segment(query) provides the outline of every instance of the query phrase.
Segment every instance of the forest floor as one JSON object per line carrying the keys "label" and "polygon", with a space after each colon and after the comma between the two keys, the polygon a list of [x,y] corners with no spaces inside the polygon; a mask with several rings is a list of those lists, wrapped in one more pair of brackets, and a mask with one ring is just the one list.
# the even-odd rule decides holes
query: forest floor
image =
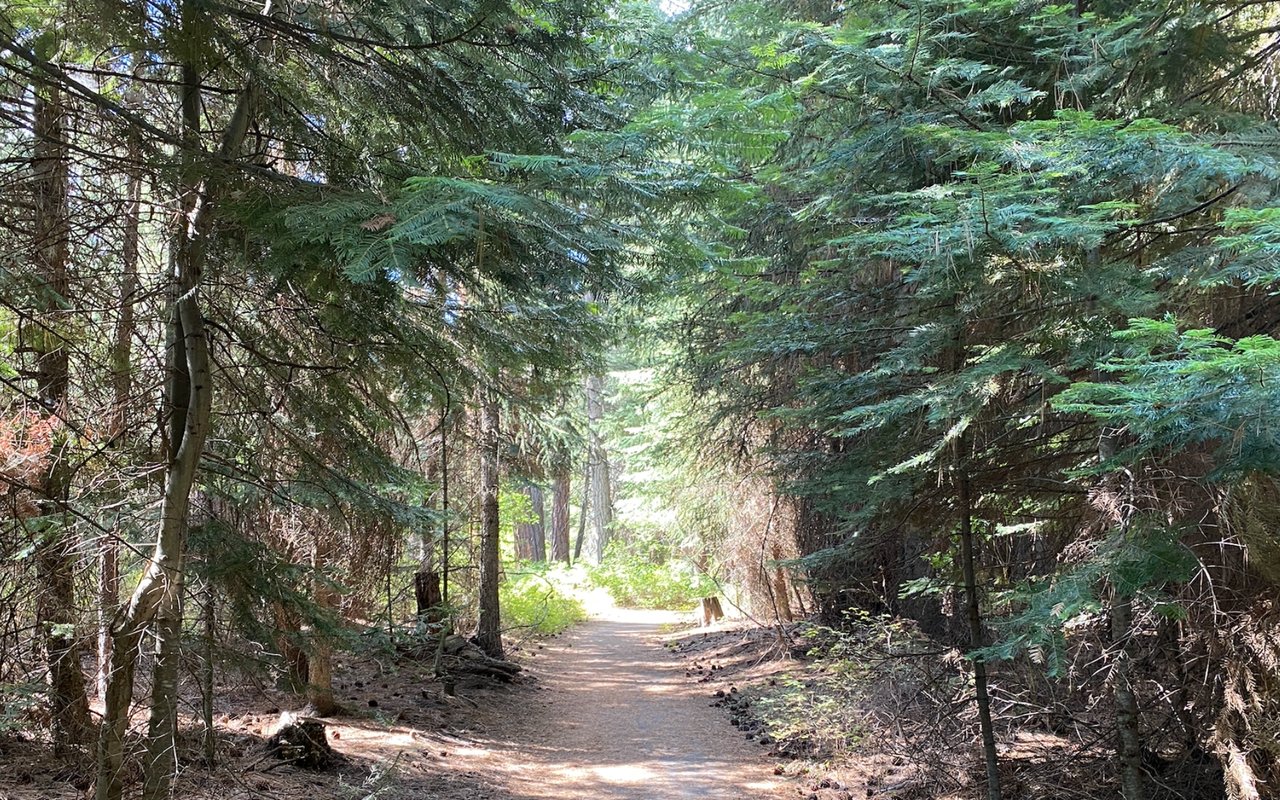
{"label": "forest floor", "polygon": [[[337,658],[334,688],[347,713],[324,721],[338,764],[317,772],[275,759],[265,745],[285,711],[299,710],[298,697],[261,686],[225,686],[217,698],[218,764],[212,769],[200,764],[200,728],[189,715],[175,796],[189,800],[789,800],[968,800],[980,794],[982,775],[969,694],[959,656],[920,637],[900,622],[878,621],[839,635],[801,622],[778,631],[741,620],[694,628],[690,614],[608,609],[561,636],[510,643],[512,658],[525,668],[509,683],[473,675],[461,677],[450,696],[433,674],[431,658]],[[1008,796],[1028,800],[1108,800],[1115,797],[1106,742],[1047,730],[1040,723],[1010,726],[1001,736],[1002,773]],[[0,735],[0,800],[83,800],[88,797],[93,765],[87,750],[76,760],[53,760],[47,741]],[[1170,773],[1154,800],[1222,798]],[[188,696],[185,711],[193,716],[197,698]],[[1015,687],[1013,673],[1000,677]]]}
{"label": "forest floor", "polygon": [[[735,730],[695,671],[663,648],[663,636],[670,636],[681,618],[669,612],[613,610],[559,637],[527,644],[517,657],[527,669],[512,685],[482,681],[457,684],[457,696],[447,696],[430,675],[430,665],[412,662],[389,665],[363,660],[340,663],[335,682],[350,714],[327,721],[329,742],[341,758],[336,770],[314,772],[283,764],[266,755],[264,743],[291,702],[289,696],[262,688],[224,694],[218,699],[219,766],[209,771],[192,759],[179,778],[175,796],[197,800],[400,800],[524,800],[705,798],[709,800],[771,799],[797,796],[793,782],[777,775],[764,747]],[[80,763],[54,763],[44,742],[0,739],[0,800],[57,800],[86,797],[91,769],[86,753]],[[197,731],[191,730],[190,749],[198,751]]]}

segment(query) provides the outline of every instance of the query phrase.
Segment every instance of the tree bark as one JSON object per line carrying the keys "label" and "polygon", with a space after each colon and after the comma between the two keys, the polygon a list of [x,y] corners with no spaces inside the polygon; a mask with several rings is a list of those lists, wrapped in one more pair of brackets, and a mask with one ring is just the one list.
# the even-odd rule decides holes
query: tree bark
{"label": "tree bark", "polygon": [[216,639],[216,595],[213,584],[206,579],[202,612],[203,622],[203,650],[201,656],[200,684],[201,688],[201,712],[203,727],[203,746],[204,766],[211,769],[216,766],[216,731],[214,721],[215,649]]}
{"label": "tree bark", "polygon": [[[181,641],[184,604],[182,595],[183,583],[180,577],[165,580],[164,593],[156,617],[153,633],[156,643],[156,658],[152,673],[152,693],[143,772],[144,783],[142,794],[143,800],[169,800],[171,782],[178,765],[177,742],[177,698],[180,673]],[[183,568],[179,557],[178,573]]]}
{"label": "tree bark", "polygon": [[570,476],[567,469],[558,473],[553,480],[553,489],[551,523],[551,558],[555,561],[568,563],[570,559],[570,515],[569,511],[570,489]]}
{"label": "tree bark", "polygon": [[772,548],[772,558],[775,563],[773,570],[773,592],[775,609],[779,622],[788,622],[794,620],[794,615],[791,605],[788,590],[788,578],[785,569],[776,563],[783,558],[781,546],[775,542]]}
{"label": "tree bark", "polygon": [[544,494],[540,486],[529,484],[522,488],[522,492],[529,500],[533,521],[519,523],[516,527],[516,539],[517,559],[543,563],[546,559],[545,512]]}
{"label": "tree bark", "polygon": [[573,550],[573,560],[578,563],[581,559],[586,537],[587,523],[590,506],[590,488],[591,478],[590,457],[588,453],[587,463],[584,469],[582,495],[577,534],[575,540]]}
{"label": "tree bark", "polygon": [[1129,651],[1132,625],[1132,599],[1121,596],[1113,589],[1113,599],[1110,617],[1112,642],[1117,649],[1117,655],[1113,667],[1113,676],[1115,684],[1114,699],[1116,706],[1116,740],[1120,771],[1120,782],[1124,800],[1143,800],[1145,793],[1145,782],[1142,765],[1142,747],[1137,699],[1132,687]]}
{"label": "tree bark", "polygon": [[305,693],[308,680],[309,668],[307,650],[298,644],[302,634],[300,617],[296,611],[288,607],[283,602],[277,601],[271,604],[274,620],[276,645],[282,658],[284,670],[276,682],[278,689],[299,694]]}
{"label": "tree bark", "polygon": [[55,752],[62,754],[68,746],[85,742],[89,733],[88,706],[75,628],[74,564],[66,506],[71,491],[66,438],[57,422],[67,416],[69,372],[64,323],[70,290],[68,275],[68,178],[61,98],[57,88],[37,81],[34,93],[34,135],[33,163],[35,224],[33,231],[33,248],[42,285],[39,327],[33,348],[36,358],[36,396],[42,411],[53,423],[50,452],[39,480],[39,505],[42,523],[35,561],[40,590],[37,595],[37,616],[48,663]]}
{"label": "tree bark", "polygon": [[440,572],[432,570],[419,570],[414,577],[414,585],[417,617],[424,622],[433,624],[441,622],[443,601]]}
{"label": "tree bark", "polygon": [[107,667],[110,661],[112,643],[111,632],[111,622],[119,608],[119,554],[117,537],[123,533],[118,527],[112,536],[103,537],[98,556],[98,573],[97,577],[98,595],[96,692],[99,698],[105,698],[108,679]]}
{"label": "tree bark", "polygon": [[[332,645],[326,632],[313,630],[308,661],[307,684],[307,701],[312,716],[327,717],[339,714],[342,710],[334,697],[332,682]],[[325,573],[332,561],[335,549],[331,530],[316,531],[313,552],[312,565],[315,575],[312,593],[316,606],[325,611],[335,611],[337,607],[337,596]]]}
{"label": "tree bark", "polygon": [[500,623],[499,594],[500,571],[499,488],[499,411],[496,398],[491,391],[485,391],[482,401],[480,425],[480,482],[481,494],[479,607],[477,633],[477,645],[490,657],[503,658],[503,651]]}
{"label": "tree bark", "polygon": [[[198,291],[207,254],[206,242],[213,220],[215,183],[199,175],[205,161],[198,157],[201,110],[201,78],[195,65],[183,64],[181,102],[185,157],[185,183],[180,202],[182,213],[181,226],[174,236],[171,255],[172,312],[167,336],[170,368],[164,396],[170,412],[169,435],[165,481],[155,547],[127,607],[113,620],[105,707],[99,740],[96,800],[120,800],[123,790],[122,777],[123,745],[140,647],[147,628],[174,598],[181,597],[186,527],[192,489],[209,425],[212,403],[212,375]],[[172,741],[149,737],[144,772],[144,800],[166,798],[176,766]],[[255,90],[251,84],[242,91],[223,138],[220,154],[225,160],[235,157],[241,149],[253,110]],[[166,698],[153,695],[153,729],[163,735],[177,726],[155,716],[170,714],[173,706]],[[197,30],[196,9],[189,1],[182,6],[182,25],[188,31]]]}
{"label": "tree bark", "polygon": [[591,527],[588,557],[598,564],[602,561],[610,538],[613,519],[613,513],[608,456],[598,428],[604,413],[602,376],[593,375],[586,378],[586,392],[590,447],[589,452]]}
{"label": "tree bark", "polygon": [[[438,623],[442,616],[443,598],[441,590],[441,576],[436,567],[436,537],[432,529],[424,528],[420,535],[419,548],[419,564],[414,576],[414,584],[416,615],[423,623]],[[434,482],[439,477],[436,465],[430,465],[425,476],[428,483]],[[428,501],[428,507],[434,511],[439,511],[436,493],[432,493]],[[444,454],[443,450],[444,420],[441,419],[442,450],[440,467],[447,471],[443,464]]]}
{"label": "tree bark", "polygon": [[[980,611],[973,529],[972,524],[972,501],[969,475],[962,469],[957,477],[958,503],[961,516],[960,523],[961,557],[971,648],[976,651],[986,646]],[[998,761],[987,681],[985,661],[980,655],[974,655],[972,659],[975,684],[975,696],[978,709],[987,780],[987,800],[1001,800],[1002,795],[998,768]]]}

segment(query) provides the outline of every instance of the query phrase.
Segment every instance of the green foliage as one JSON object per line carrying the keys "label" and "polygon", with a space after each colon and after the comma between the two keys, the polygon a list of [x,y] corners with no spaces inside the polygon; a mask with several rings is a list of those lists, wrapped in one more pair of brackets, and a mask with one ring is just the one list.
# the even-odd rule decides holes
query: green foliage
{"label": "green foliage", "polygon": [[516,571],[508,570],[500,587],[500,600],[504,627],[510,629],[532,630],[540,634],[547,635],[558,633],[587,618],[586,610],[580,598],[586,584],[585,576],[580,568],[571,569],[563,564],[524,564]]}
{"label": "green foliage", "polygon": [[643,538],[629,541],[614,540],[607,548],[602,564],[590,569],[590,579],[593,584],[607,590],[615,602],[624,607],[670,609],[686,609],[694,606],[701,597],[717,594],[718,590],[713,582],[673,548],[670,543],[657,538]]}
{"label": "green foliage", "polygon": [[810,758],[826,760],[846,755],[866,739],[868,729],[863,719],[868,713],[868,705],[875,703],[878,687],[912,680],[910,663],[904,659],[913,653],[929,652],[935,647],[904,622],[852,608],[844,613],[841,628],[805,624],[797,631],[808,646],[806,655],[813,667],[802,672],[783,675],[752,704],[765,724],[766,733],[786,749],[805,751]]}
{"label": "green foliage", "polygon": [[[832,14],[811,5],[697,4],[680,29],[695,46],[681,67],[700,78],[660,125],[679,128],[700,113],[689,159],[747,185],[742,200],[704,212],[703,228],[716,242],[684,280],[686,325],[698,343],[682,350],[681,373],[707,426],[697,434],[743,462],[764,464],[822,528],[799,563],[836,597],[844,587],[885,579],[875,559],[894,538],[929,537],[956,518],[956,470],[973,475],[977,528],[1010,531],[1008,537],[1071,542],[1090,485],[1106,472],[1207,447],[1214,453],[1211,477],[1229,482],[1251,471],[1280,469],[1270,417],[1275,366],[1267,303],[1239,323],[1218,310],[1220,293],[1271,285],[1277,162],[1261,143],[1274,135],[1256,101],[1266,90],[1252,69],[1252,12],[1217,15],[1194,3],[1172,18],[1156,7],[1104,3],[1031,9],[1020,4],[920,2],[859,5]],[[934,551],[928,574],[891,579],[890,606],[916,601],[952,580],[949,541]],[[1214,320],[1212,332],[1177,334],[1141,323],[1170,313],[1187,320]],[[1098,434],[1118,428],[1119,450],[1097,471]],[[1032,576],[1015,562],[1001,579],[1006,586]],[[1223,93],[1228,73],[1243,82],[1235,99]]]}
{"label": "green foliage", "polygon": [[502,561],[518,569],[523,569],[524,565],[516,563],[516,549],[515,538],[517,525],[534,523],[538,521],[531,504],[529,497],[508,485],[503,485],[499,491],[499,526],[500,550]]}
{"label": "green foliage", "polygon": [[0,734],[25,731],[31,727],[33,721],[39,714],[48,692],[47,686],[42,683],[0,683]]}
{"label": "green foliage", "polygon": [[1101,370],[1114,376],[1111,382],[1078,382],[1057,397],[1054,404],[1064,412],[1084,412],[1104,424],[1132,435],[1137,442],[1102,466],[1108,469],[1152,455],[1167,455],[1206,444],[1215,447],[1215,479],[1230,479],[1256,471],[1273,474],[1280,472],[1280,430],[1273,413],[1280,399],[1280,342],[1266,334],[1233,340],[1208,329],[1180,330],[1173,318],[1130,320],[1129,327],[1115,334],[1123,352],[1100,365]]}
{"label": "green foliage", "polygon": [[864,739],[866,733],[856,721],[859,710],[857,706],[861,687],[849,676],[834,678],[823,676],[798,677],[793,675],[784,675],[752,704],[764,725],[765,733],[782,746],[807,751],[807,755],[819,760],[835,759],[846,755]]}
{"label": "green foliage", "polygon": [[1114,531],[1091,547],[1089,554],[1058,573],[1030,579],[995,599],[1008,605],[1014,612],[1000,622],[1001,641],[980,652],[987,659],[1008,659],[1026,653],[1052,676],[1060,676],[1066,667],[1065,656],[1069,637],[1074,629],[1086,629],[1106,607],[1105,587],[1124,598],[1139,598],[1167,618],[1181,619],[1186,613],[1172,592],[1193,575],[1199,564],[1194,554],[1178,540],[1180,532],[1151,519],[1139,519],[1126,531]]}

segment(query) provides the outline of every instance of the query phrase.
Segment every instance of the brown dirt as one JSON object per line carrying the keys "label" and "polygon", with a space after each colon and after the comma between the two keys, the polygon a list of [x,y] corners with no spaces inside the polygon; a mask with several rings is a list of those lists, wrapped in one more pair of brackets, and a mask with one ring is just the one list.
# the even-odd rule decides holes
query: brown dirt
{"label": "brown dirt", "polygon": [[[222,696],[218,704],[220,766],[212,771],[188,763],[174,793],[186,800],[564,800],[660,800],[686,798],[714,800],[777,800],[795,793],[788,780],[775,776],[765,748],[748,741],[730,726],[722,710],[709,705],[707,687],[685,677],[686,665],[663,651],[661,636],[677,618],[668,613],[614,611],[561,637],[528,646],[519,656],[527,671],[514,685],[458,683],[456,698],[445,696],[425,665],[409,663],[379,673],[375,663],[363,661],[339,665],[339,698],[352,712],[350,716],[327,721],[331,745],[344,759],[338,771],[310,772],[264,757],[264,742],[274,728],[280,710],[295,704],[290,697],[269,691]],[[0,800],[67,800],[84,797],[91,768],[87,755],[75,766],[54,763],[44,742],[0,739]],[[386,793],[378,793],[370,775],[390,770]],[[189,744],[192,752],[199,750],[193,730]]]}
{"label": "brown dirt", "polygon": [[597,798],[613,800],[659,800],[685,798],[732,800],[782,798],[785,784],[775,776],[761,746],[751,744],[728,724],[722,712],[708,705],[706,692],[685,678],[685,667],[662,652],[660,640],[664,625],[676,620],[672,615],[656,612],[614,612],[609,619],[595,620],[577,628],[571,636],[548,645],[534,661],[543,692],[537,713],[527,713],[499,737],[481,739],[465,755],[505,797],[553,800],[564,798]]}

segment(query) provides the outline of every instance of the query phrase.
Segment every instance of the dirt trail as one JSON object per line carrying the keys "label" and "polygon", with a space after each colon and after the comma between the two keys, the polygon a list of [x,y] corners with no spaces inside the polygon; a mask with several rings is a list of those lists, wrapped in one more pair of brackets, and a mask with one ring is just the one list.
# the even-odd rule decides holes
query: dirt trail
{"label": "dirt trail", "polygon": [[727,723],[723,711],[708,706],[707,691],[699,691],[685,676],[683,666],[664,653],[659,642],[662,624],[676,620],[670,613],[616,611],[578,627],[571,635],[548,644],[531,663],[543,690],[535,695],[539,704],[513,722],[500,739],[477,737],[470,747],[455,748],[465,767],[484,774],[485,782],[511,799],[562,800],[585,798],[604,800],[663,800],[683,798],[733,800],[784,798],[783,783],[774,776],[760,746],[749,742]]}
{"label": "dirt trail", "polygon": [[[672,613],[612,611],[567,635],[523,651],[531,680],[482,688],[458,686],[458,698],[444,698],[429,676],[430,663],[411,663],[386,673],[370,673],[368,662],[344,670],[343,700],[354,713],[328,721],[329,735],[344,764],[337,774],[284,766],[264,756],[262,744],[293,696],[268,691],[266,697],[231,693],[220,697],[219,721],[223,737],[221,765],[211,774],[192,764],[179,777],[177,795],[191,800],[345,800],[352,797],[382,797],[373,774],[389,774],[398,797],[426,800],[777,800],[795,796],[784,779],[776,777],[764,749],[730,726],[722,709],[709,707],[709,688],[686,677],[686,664],[664,651],[660,641],[664,624],[679,621]],[[52,761],[43,742],[0,738],[0,800],[80,800],[92,773]]]}

